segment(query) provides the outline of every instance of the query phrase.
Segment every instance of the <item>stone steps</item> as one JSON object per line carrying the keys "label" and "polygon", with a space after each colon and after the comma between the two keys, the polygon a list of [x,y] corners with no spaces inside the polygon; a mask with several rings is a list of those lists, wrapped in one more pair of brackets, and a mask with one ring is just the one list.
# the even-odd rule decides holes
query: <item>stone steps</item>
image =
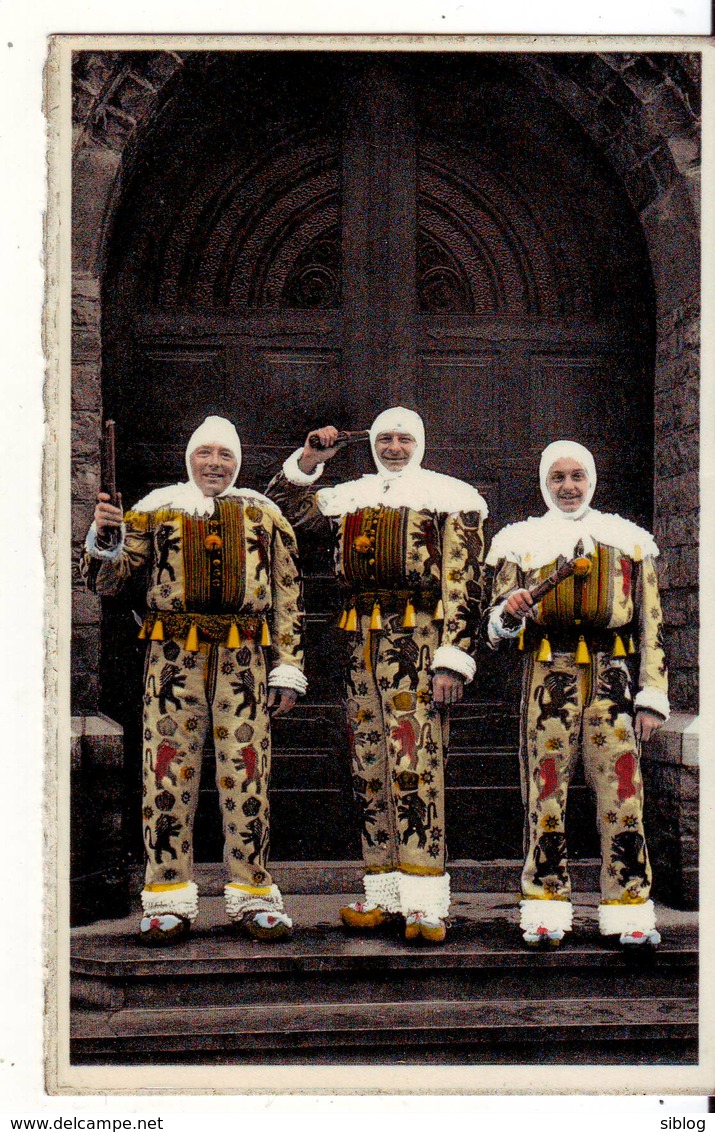
{"label": "stone steps", "polygon": [[455,896],[453,923],[444,947],[409,947],[396,932],[379,938],[349,935],[336,925],[337,906],[347,897],[295,896],[293,914],[304,925],[291,940],[271,947],[235,936],[223,921],[222,901],[206,899],[190,941],[176,949],[146,950],[134,941],[137,918],[74,932],[71,951],[72,1057],[78,1063],[162,1062],[188,1060],[239,1063],[248,1045],[264,1063],[314,1056],[323,1061],[378,1061],[380,1049],[390,1058],[484,1063],[513,1056],[529,1063],[543,1060],[544,1044],[562,1049],[564,1057],[608,1063],[639,1049],[656,1062],[687,1065],[697,1058],[697,938],[691,921],[671,929],[657,954],[627,956],[603,943],[595,929],[593,902],[578,905],[573,936],[562,949],[537,954],[519,945],[511,896]]}

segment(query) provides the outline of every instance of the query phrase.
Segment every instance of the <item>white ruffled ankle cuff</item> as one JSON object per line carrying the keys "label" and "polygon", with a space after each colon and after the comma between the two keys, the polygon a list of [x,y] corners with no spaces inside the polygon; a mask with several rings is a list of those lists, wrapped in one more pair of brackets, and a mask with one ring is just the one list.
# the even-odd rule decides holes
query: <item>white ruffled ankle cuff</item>
{"label": "white ruffled ankle cuff", "polygon": [[153,891],[144,889],[141,894],[141,902],[144,913],[148,916],[155,916],[165,914],[173,914],[184,917],[193,922],[198,913],[198,892],[197,885],[193,882],[189,882],[183,885],[174,886],[163,891]]}
{"label": "white ruffled ankle cuff", "polygon": [[450,896],[450,876],[446,873],[440,876],[419,876],[399,873],[399,883],[401,912],[406,917],[415,912],[422,912],[425,916],[445,919],[449,916]]}
{"label": "white ruffled ankle cuff", "polygon": [[543,927],[550,931],[568,931],[572,930],[573,906],[570,901],[566,901],[547,899],[521,899],[520,904],[520,927],[522,931],[535,932],[539,927]]}
{"label": "white ruffled ankle cuff", "polygon": [[640,904],[600,904],[598,909],[599,925],[600,933],[605,936],[618,935],[635,931],[647,933],[656,929],[656,922],[654,905],[652,899]]}
{"label": "white ruffled ankle cuff", "polygon": [[225,885],[224,893],[227,915],[231,921],[240,919],[248,912],[256,911],[277,912],[284,912],[283,898],[277,885],[272,885],[269,892],[258,894],[248,886],[244,887],[230,883]]}
{"label": "white ruffled ankle cuff", "polygon": [[382,873],[369,873],[364,875],[363,880],[364,891],[368,902],[374,904],[391,913],[398,913],[401,907],[400,894],[400,874],[396,871]]}

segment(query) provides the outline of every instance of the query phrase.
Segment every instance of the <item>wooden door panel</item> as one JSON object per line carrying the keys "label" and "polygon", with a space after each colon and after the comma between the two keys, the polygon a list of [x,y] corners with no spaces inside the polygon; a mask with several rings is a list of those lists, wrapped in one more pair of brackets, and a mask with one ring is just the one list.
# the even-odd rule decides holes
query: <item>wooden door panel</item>
{"label": "wooden door panel", "polygon": [[[537,459],[546,442],[567,435],[591,447],[599,469],[598,507],[650,522],[653,309],[647,310],[648,262],[638,222],[599,154],[561,111],[535,90],[515,100],[508,56],[439,59],[332,53],[301,68],[294,53],[221,54],[182,91],[136,161],[137,174],[125,190],[106,282],[105,414],[119,421],[119,479],[127,503],[156,486],[184,477],[184,439],[207,413],[234,419],[244,444],[240,483],[261,490],[310,428],[326,423],[362,429],[388,404],[405,403],[422,413],[427,431],[426,466],[477,485],[489,504],[487,543],[503,525],[542,511]],[[350,857],[358,854],[340,687],[347,640],[335,626],[341,602],[328,547],[299,535],[306,599],[308,701],[275,727],[273,795],[274,857]],[[520,657],[512,650],[491,651],[479,644],[477,678],[452,716],[452,757],[447,773],[449,839],[452,856],[516,857],[522,849],[517,762]],[[106,710],[126,724],[129,748],[136,741],[141,662],[125,609],[108,614],[105,627]],[[209,748],[197,832],[197,856],[220,858],[221,840]],[[325,485],[373,470],[368,446],[353,446],[325,468]],[[592,813],[577,786],[570,813],[576,854],[594,849]],[[621,234],[618,258],[608,257],[614,230]]]}
{"label": "wooden door panel", "polygon": [[317,421],[343,420],[346,414],[346,390],[342,379],[340,354],[335,351],[302,349],[259,349],[263,383],[260,399],[265,406],[284,406],[287,410],[285,414],[265,413],[259,426],[263,438],[271,437],[277,440],[286,440],[297,435],[302,439]]}
{"label": "wooden door panel", "polygon": [[476,354],[445,353],[420,355],[417,388],[418,404],[424,407],[422,411],[428,436],[439,440],[440,446],[450,449],[454,447],[494,447],[496,438],[493,429],[500,386],[496,355],[492,353]]}

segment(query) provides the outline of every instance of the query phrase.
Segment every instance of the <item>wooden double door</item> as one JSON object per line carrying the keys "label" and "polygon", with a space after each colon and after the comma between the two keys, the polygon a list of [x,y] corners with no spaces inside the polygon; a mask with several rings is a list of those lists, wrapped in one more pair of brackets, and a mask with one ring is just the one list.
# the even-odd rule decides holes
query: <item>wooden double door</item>
{"label": "wooden double door", "polygon": [[[383,408],[399,403],[420,411],[427,429],[426,465],[477,484],[491,507],[488,532],[542,509],[536,473],[542,446],[567,435],[593,450],[599,470],[598,505],[646,522],[651,521],[653,309],[649,266],[638,222],[605,158],[558,107],[528,84],[518,56],[295,53],[188,55],[183,78],[135,150],[115,216],[104,280],[104,411],[119,421],[120,480],[126,500],[182,476],[185,440],[205,414],[217,412],[236,421],[245,451],[240,483],[261,489],[310,428],[326,423],[361,429]],[[272,798],[273,856],[285,859],[348,858],[360,854],[351,800],[340,678],[341,646],[333,621],[338,600],[327,547],[301,545],[306,578],[310,696],[276,729]],[[521,819],[515,751],[518,674],[515,659],[484,654],[466,702],[455,712],[448,775],[448,829],[450,856],[486,859],[519,856]],[[137,795],[141,661],[124,604],[106,603],[104,705],[128,730],[130,799]],[[197,828],[199,858],[220,858],[220,830],[207,751],[205,791]],[[593,852],[585,790],[573,794],[573,851]],[[342,479],[370,470],[369,453],[355,449],[330,464],[329,475]]]}

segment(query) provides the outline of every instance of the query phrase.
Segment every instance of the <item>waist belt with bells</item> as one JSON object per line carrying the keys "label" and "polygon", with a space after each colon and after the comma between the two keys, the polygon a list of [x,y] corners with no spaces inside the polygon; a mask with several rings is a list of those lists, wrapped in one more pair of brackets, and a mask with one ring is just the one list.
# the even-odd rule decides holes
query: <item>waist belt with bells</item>
{"label": "waist belt with bells", "polygon": [[602,653],[609,652],[614,659],[634,655],[636,651],[633,637],[626,626],[623,631],[590,628],[552,626],[548,628],[537,624],[529,623],[520,633],[517,639],[519,651],[536,651],[536,661],[543,663],[551,663],[554,653],[574,653],[575,664],[590,664],[592,652]]}
{"label": "waist belt with bells", "polygon": [[379,631],[383,628],[381,614],[403,612],[402,628],[415,628],[415,609],[432,613],[432,620],[439,622],[444,620],[443,600],[433,591],[427,590],[413,591],[401,589],[399,590],[383,590],[361,591],[352,595],[346,605],[337,626],[347,632],[357,632],[357,614],[370,615],[370,630]]}

